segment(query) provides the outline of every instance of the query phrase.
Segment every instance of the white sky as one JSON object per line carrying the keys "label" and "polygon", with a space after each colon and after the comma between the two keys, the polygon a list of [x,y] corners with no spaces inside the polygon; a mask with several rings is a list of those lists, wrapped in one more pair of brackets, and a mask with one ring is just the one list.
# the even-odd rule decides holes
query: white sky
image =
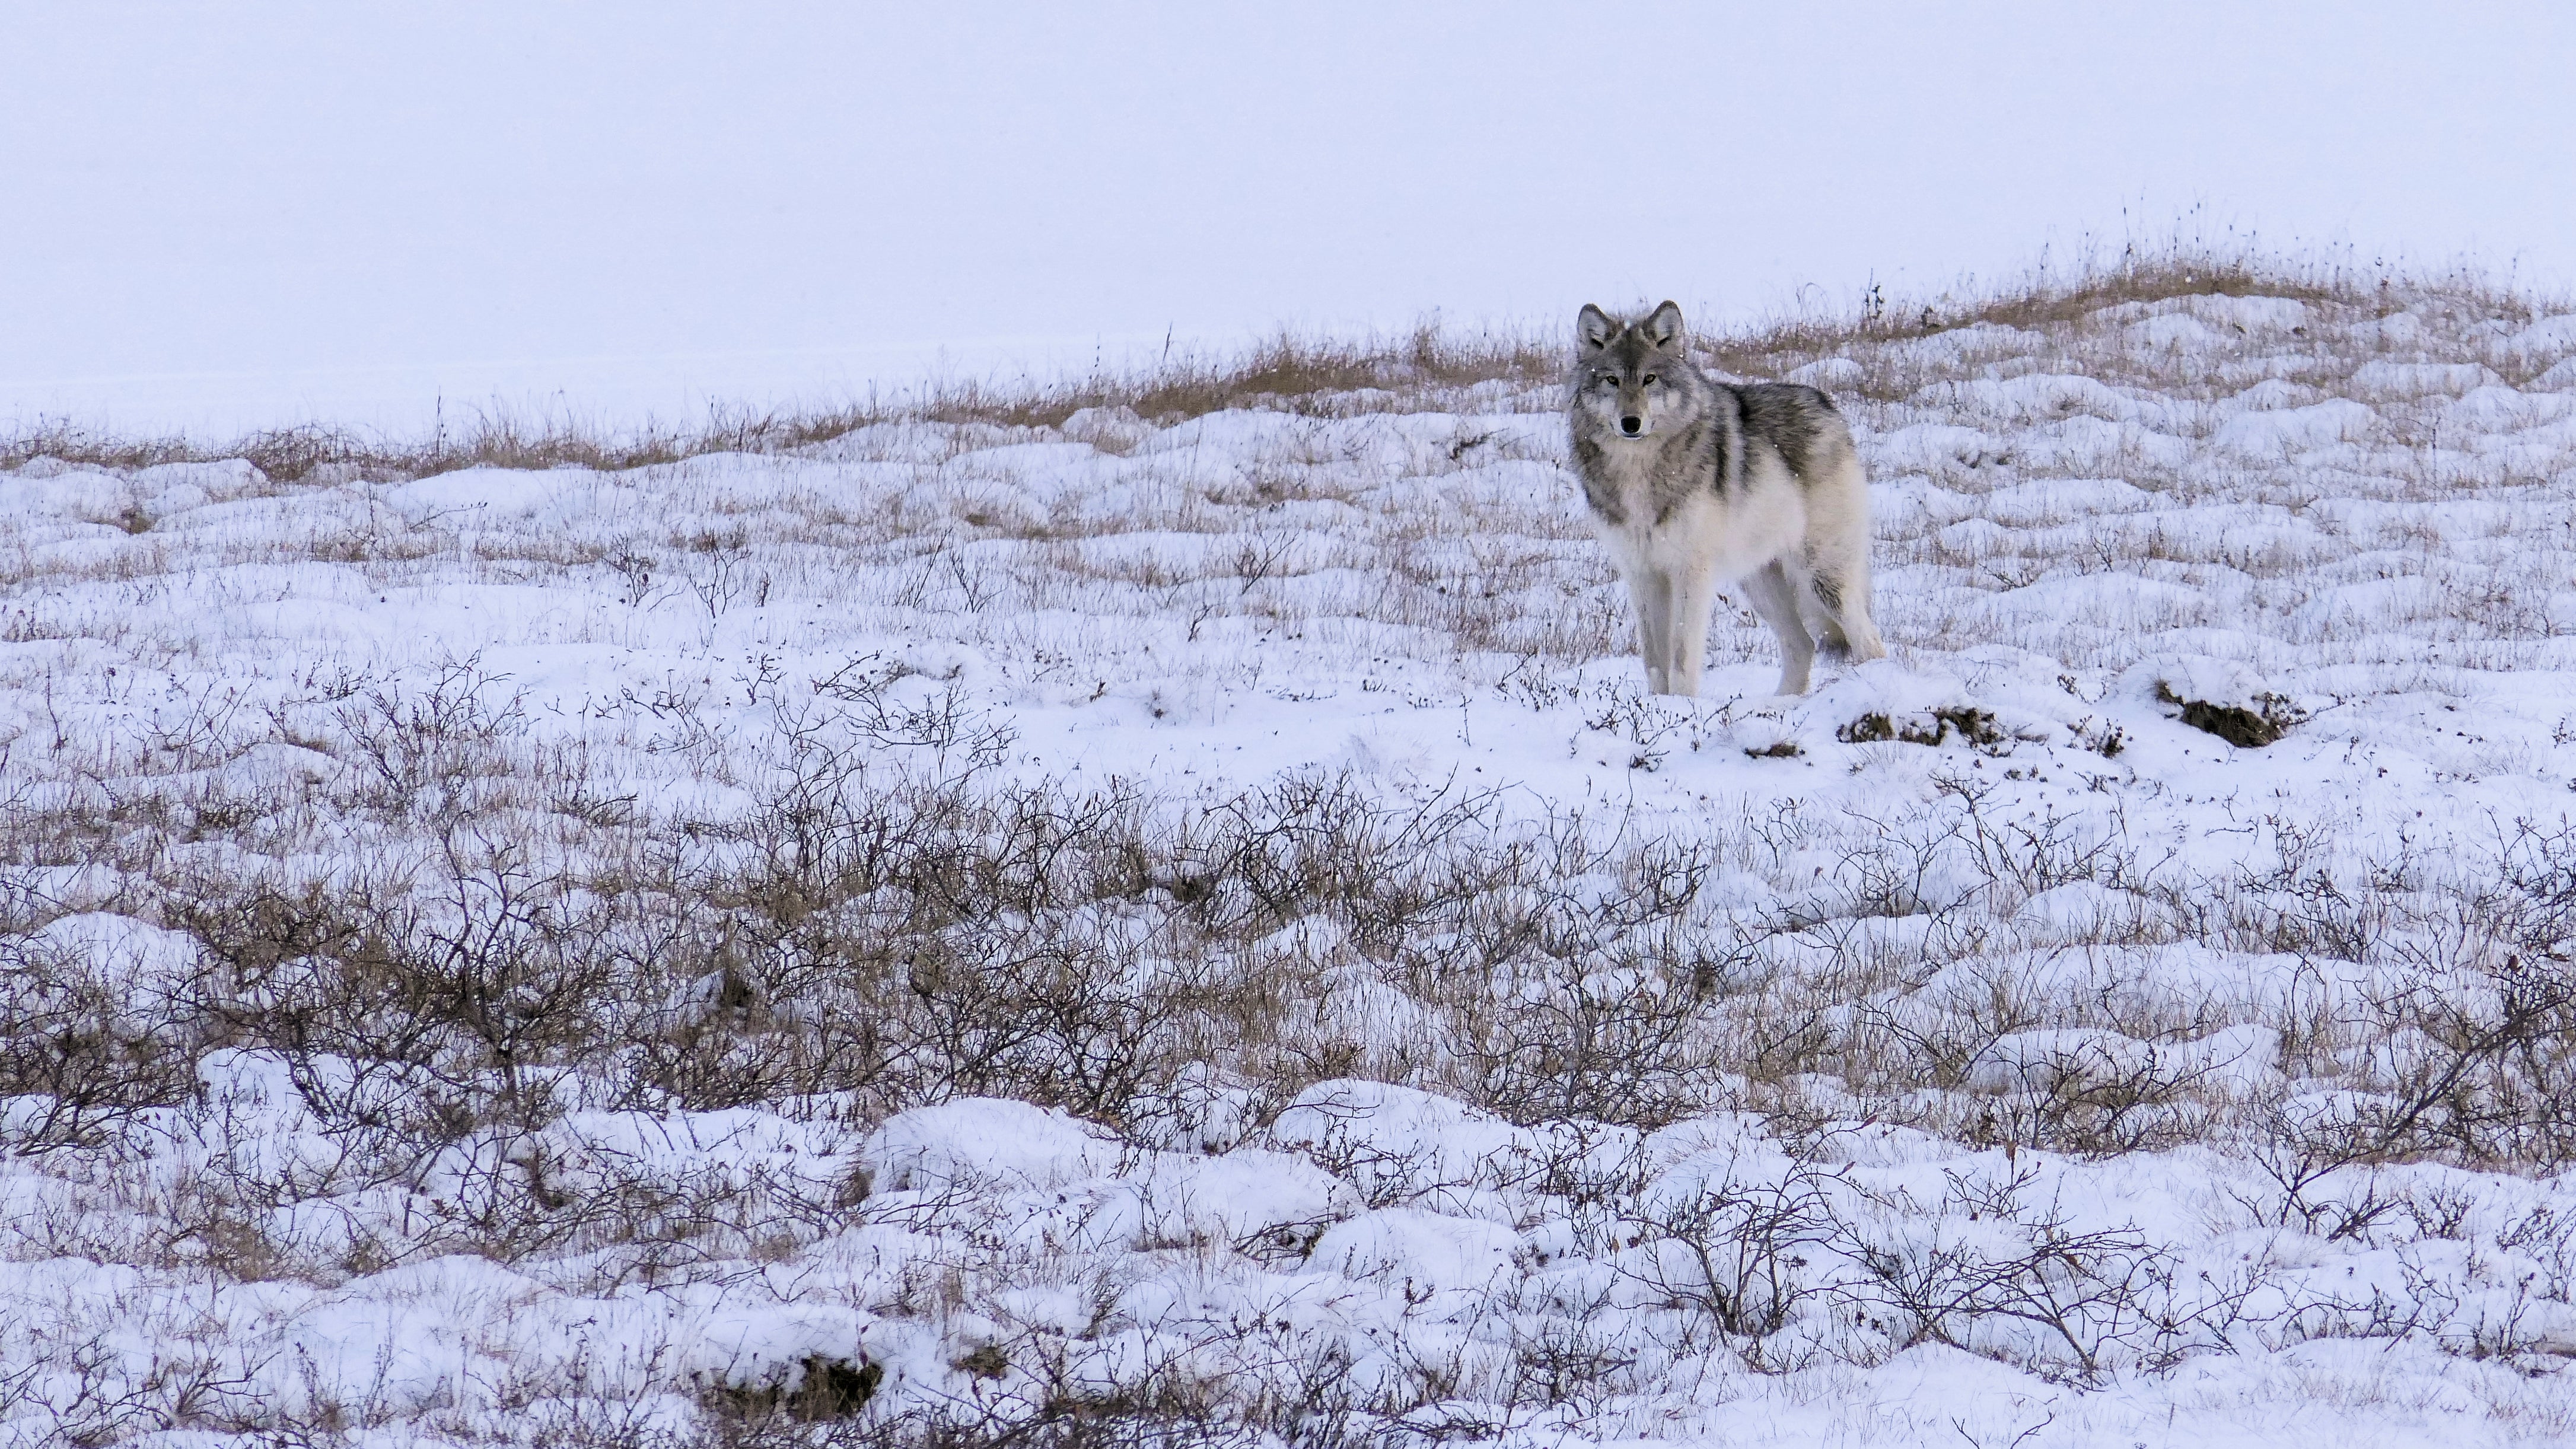
{"label": "white sky", "polygon": [[1223,5],[512,4],[0,3],[0,427],[42,414],[205,432],[314,417],[409,429],[444,405],[556,406],[605,420],[687,416],[710,400],[819,400],[945,371],[1062,366],[1271,329],[1563,317],[1583,301],[1675,297],[1703,313],[1850,301],[1873,277],[1907,293],[2019,270],[2041,250],[2188,229],[2437,262],[2464,255],[2555,287],[2576,275],[2576,5],[2341,4]]}

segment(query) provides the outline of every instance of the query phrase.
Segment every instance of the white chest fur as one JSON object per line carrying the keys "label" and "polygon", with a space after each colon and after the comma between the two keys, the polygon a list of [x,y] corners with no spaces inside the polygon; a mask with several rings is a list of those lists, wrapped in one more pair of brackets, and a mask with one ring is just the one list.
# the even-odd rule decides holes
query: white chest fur
{"label": "white chest fur", "polygon": [[1705,570],[1722,582],[1743,578],[1795,546],[1804,533],[1806,521],[1803,495],[1776,455],[1761,454],[1749,461],[1742,487],[1731,500],[1706,487],[1691,489],[1666,517],[1658,521],[1653,452],[1649,448],[1614,445],[1605,449],[1599,484],[1617,506],[1618,522],[1594,510],[1592,526],[1624,575],[1634,576],[1640,569],[1661,574],[1690,574]]}

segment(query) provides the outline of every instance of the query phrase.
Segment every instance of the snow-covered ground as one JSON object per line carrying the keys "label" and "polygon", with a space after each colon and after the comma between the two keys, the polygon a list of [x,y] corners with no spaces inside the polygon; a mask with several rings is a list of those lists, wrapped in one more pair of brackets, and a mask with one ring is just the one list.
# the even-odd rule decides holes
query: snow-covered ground
{"label": "snow-covered ground", "polygon": [[[2460,1445],[2576,1439],[2576,998],[2576,317],[2440,290],[2361,299],[2189,296],[1940,331],[1792,336],[1740,362],[1828,387],[1851,413],[1875,482],[1878,615],[1895,655],[1777,700],[1768,632],[1722,602],[1705,700],[1644,697],[1618,585],[1583,529],[1551,391],[1501,385],[1308,399],[1168,421],[1095,408],[1052,426],[883,424],[789,456],[715,455],[657,468],[271,480],[239,462],[107,474],[44,460],[0,476],[0,714],[8,1157],[0,1158],[0,1442],[748,1443],[772,1398],[825,1417],[810,1434],[1413,1443]],[[2236,746],[2183,717],[2282,726],[2276,744]]]}

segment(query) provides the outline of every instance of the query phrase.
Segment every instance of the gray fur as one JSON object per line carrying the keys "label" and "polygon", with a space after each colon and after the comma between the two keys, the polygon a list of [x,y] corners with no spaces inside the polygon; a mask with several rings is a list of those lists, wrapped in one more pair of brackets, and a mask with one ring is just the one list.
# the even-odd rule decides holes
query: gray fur
{"label": "gray fur", "polygon": [[1868,613],[1866,486],[1848,425],[1822,391],[1791,384],[1725,384],[1710,378],[1690,361],[1680,310],[1669,301],[1632,323],[1587,305],[1577,317],[1578,352],[1567,395],[1572,452],[1597,532],[1613,552],[1635,602],[1650,686],[1659,692],[1696,694],[1712,589],[1720,581],[1741,581],[1747,601],[1772,624],[1783,646],[1782,694],[1803,693],[1816,644],[1866,660],[1886,652]]}
{"label": "gray fur", "polygon": [[1750,436],[1769,442],[1783,457],[1793,474],[1805,477],[1820,434],[1829,426],[1841,427],[1841,419],[1829,396],[1814,388],[1792,384],[1761,383],[1729,386],[1741,401],[1743,430]]}

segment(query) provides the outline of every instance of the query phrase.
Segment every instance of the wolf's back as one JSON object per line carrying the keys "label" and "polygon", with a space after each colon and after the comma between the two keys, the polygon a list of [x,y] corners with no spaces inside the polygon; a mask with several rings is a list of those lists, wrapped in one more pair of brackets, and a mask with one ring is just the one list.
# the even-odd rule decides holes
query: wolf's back
{"label": "wolf's back", "polygon": [[1753,383],[1731,385],[1741,404],[1742,429],[1749,441],[1770,445],[1802,482],[1813,477],[1818,468],[1854,450],[1848,425],[1828,395],[1810,386],[1784,383]]}

